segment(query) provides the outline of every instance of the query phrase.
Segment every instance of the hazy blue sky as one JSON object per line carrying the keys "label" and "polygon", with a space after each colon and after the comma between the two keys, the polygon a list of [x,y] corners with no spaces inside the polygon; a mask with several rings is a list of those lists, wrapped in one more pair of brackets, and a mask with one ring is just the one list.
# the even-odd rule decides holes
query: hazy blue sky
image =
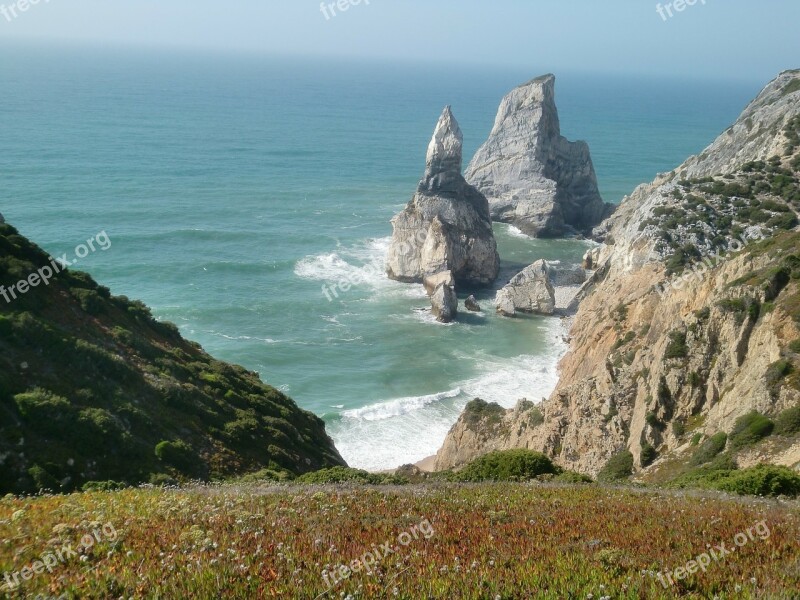
{"label": "hazy blue sky", "polygon": [[[539,70],[559,71],[648,72],[657,75],[687,75],[766,80],[783,69],[800,67],[800,0],[702,0],[663,19],[656,10],[656,1],[638,0],[369,0],[333,17],[329,8],[327,20],[317,0],[41,0],[10,21],[0,14],[0,40],[23,39],[96,42],[254,51],[273,54],[310,55],[331,61],[344,57],[381,58],[534,66]],[[0,0],[9,9],[18,1]]]}

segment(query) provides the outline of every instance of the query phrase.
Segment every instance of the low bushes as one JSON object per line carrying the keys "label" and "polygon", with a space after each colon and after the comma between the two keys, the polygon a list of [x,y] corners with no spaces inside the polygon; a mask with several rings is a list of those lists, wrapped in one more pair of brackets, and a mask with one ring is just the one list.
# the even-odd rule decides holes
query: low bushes
{"label": "low bushes", "polygon": [[724,450],[728,439],[727,433],[717,433],[702,443],[695,452],[689,461],[690,465],[696,466],[708,463]]}
{"label": "low bushes", "polygon": [[598,474],[597,481],[604,482],[616,482],[627,479],[633,472],[634,461],[633,456],[627,449],[613,456],[612,456]]}
{"label": "low bushes", "polygon": [[527,481],[541,475],[557,475],[562,472],[546,455],[528,450],[520,449],[514,450],[492,452],[473,461],[460,471],[452,474],[450,478],[453,481],[471,482],[492,481]]}
{"label": "low bushes", "polygon": [[774,428],[774,423],[769,419],[755,411],[753,411],[737,419],[729,438],[730,448],[733,450],[738,450],[754,444],[771,434]]}
{"label": "low bushes", "polygon": [[773,433],[777,435],[791,435],[800,431],[800,405],[785,410],[776,417],[774,423],[775,424]]}
{"label": "low bushes", "polygon": [[409,483],[407,479],[394,475],[369,473],[367,471],[338,466],[302,475],[295,480],[297,483],[308,484],[340,484],[345,483],[379,485],[400,485]]}

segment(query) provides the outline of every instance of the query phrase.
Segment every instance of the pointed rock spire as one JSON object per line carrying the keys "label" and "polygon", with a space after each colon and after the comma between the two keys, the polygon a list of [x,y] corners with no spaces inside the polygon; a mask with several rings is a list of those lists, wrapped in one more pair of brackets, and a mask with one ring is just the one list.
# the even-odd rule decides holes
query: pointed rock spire
{"label": "pointed rock spire", "polygon": [[463,134],[448,104],[440,117],[427,151],[425,174],[420,186],[421,190],[432,192],[443,191],[453,191],[454,184],[460,183],[462,175],[463,143]]}

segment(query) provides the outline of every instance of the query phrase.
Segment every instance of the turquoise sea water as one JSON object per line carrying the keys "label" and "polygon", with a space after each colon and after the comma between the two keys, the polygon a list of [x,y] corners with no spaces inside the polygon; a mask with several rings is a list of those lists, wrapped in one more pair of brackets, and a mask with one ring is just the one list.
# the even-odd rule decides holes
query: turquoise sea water
{"label": "turquoise sea water", "polygon": [[[90,255],[78,265],[117,293],[144,300],[158,317],[172,321],[214,355],[259,371],[266,381],[290,394],[301,406],[323,416],[343,456],[354,466],[378,469],[418,460],[435,452],[466,401],[477,396],[511,406],[521,397],[538,400],[556,385],[556,360],[565,349],[559,320],[540,318],[505,320],[492,315],[490,294],[480,296],[485,312],[446,327],[431,320],[422,288],[387,281],[378,270],[391,232],[389,220],[408,201],[423,171],[426,146],[443,105],[451,104],[465,134],[465,163],[490,131],[499,100],[509,89],[547,70],[535,64],[528,71],[427,65],[343,64],[339,62],[2,45],[0,55],[0,210],[8,221],[56,256],[105,229],[113,248]],[[564,73],[558,74],[557,97],[564,135],[589,141],[605,199],[615,202],[660,171],[670,170],[729,126],[765,82],[739,83],[672,81]],[[506,275],[539,258],[578,261],[588,246],[584,241],[533,241],[502,225],[495,226]],[[358,283],[330,302],[321,288],[345,277]]]}

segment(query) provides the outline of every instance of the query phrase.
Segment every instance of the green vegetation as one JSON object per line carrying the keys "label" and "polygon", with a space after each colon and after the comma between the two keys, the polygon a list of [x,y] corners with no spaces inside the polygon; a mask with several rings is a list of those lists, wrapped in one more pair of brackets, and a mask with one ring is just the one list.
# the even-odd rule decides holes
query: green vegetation
{"label": "green vegetation", "polygon": [[530,409],[530,412],[528,420],[528,424],[532,427],[536,427],[544,423],[544,417],[540,409],[535,407],[535,408]]}
{"label": "green vegetation", "polygon": [[630,477],[633,471],[634,461],[633,456],[630,451],[624,450],[611,457],[598,474],[597,478],[599,482],[610,483],[622,481]]}
{"label": "green vegetation", "polygon": [[492,427],[497,426],[501,422],[506,410],[496,403],[488,403],[481,399],[474,399],[467,404],[463,412],[462,417],[468,429],[475,430],[480,426],[488,426]]}
{"label": "green vegetation", "polygon": [[369,473],[367,471],[338,466],[311,473],[305,474],[296,479],[296,483],[313,484],[340,484],[344,483],[377,485],[403,485],[408,483],[408,479],[394,475]]}
{"label": "green vegetation", "polygon": [[752,320],[756,320],[760,312],[760,306],[757,300],[752,298],[730,298],[718,302],[719,308],[724,312],[735,315],[737,324],[742,325],[748,316]]}
{"label": "green vegetation", "polygon": [[567,470],[557,475],[553,478],[553,481],[561,483],[574,484],[584,484],[593,483],[592,478],[588,476],[571,470]]}
{"label": "green vegetation", "polygon": [[781,359],[770,365],[765,374],[765,380],[766,386],[774,398],[778,394],[785,378],[793,372],[793,365],[789,361]]}
{"label": "green vegetation", "polygon": [[711,489],[743,495],[766,496],[773,496],[783,495],[792,497],[800,495],[800,474],[786,467],[770,465],[760,465],[755,467],[740,470],[733,468],[701,468],[688,472],[670,483],[670,487]]}
{"label": "green vegetation", "polygon": [[729,445],[732,450],[738,450],[753,445],[771,434],[774,428],[774,423],[769,419],[754,410],[738,419],[735,423],[734,427],[729,436]]}
{"label": "green vegetation", "polygon": [[[743,589],[730,598],[786,598],[786,591],[800,588],[796,561],[800,551],[800,523],[795,506],[651,490],[635,491],[597,486],[555,486],[532,483],[430,485],[356,489],[341,486],[231,485],[169,490],[141,489],[31,498],[0,497],[0,537],[14,542],[0,546],[0,571],[13,573],[34,563],[43,552],[64,543],[74,544],[92,529],[91,521],[111,524],[118,533],[114,540],[104,538],[84,554],[59,564],[55,573],[35,576],[13,597],[120,598],[320,598],[387,598],[456,598],[467,600],[534,598],[608,598],[660,600],[677,596],[704,598],[728,596],[739,583]],[[666,591],[652,572],[681,565],[711,544],[731,543],[736,534],[762,521],[770,528],[769,542],[756,539],[716,568],[686,576],[679,587]],[[328,589],[322,570],[346,565],[388,542],[398,550],[369,570],[361,570]],[[404,547],[397,538],[427,519],[433,534],[415,537]]]}
{"label": "green vegetation", "polygon": [[800,432],[800,405],[786,409],[776,416],[774,423],[774,434],[784,436],[791,435]]}
{"label": "green vegetation", "polygon": [[[702,465],[711,461],[725,449],[728,439],[727,434],[720,432],[705,440],[695,451],[689,461],[689,465]],[[701,439],[700,434],[696,434],[695,440]]]}
{"label": "green vegetation", "polygon": [[540,453],[522,449],[492,452],[476,459],[461,470],[451,474],[448,478],[452,481],[471,482],[494,481],[527,481],[543,475],[559,475],[562,471],[554,465],[548,457]]}
{"label": "green vegetation", "polygon": [[677,359],[684,358],[688,355],[687,336],[685,332],[681,331],[674,331],[669,334],[670,342],[665,353],[665,359]]}
{"label": "green vegetation", "polygon": [[646,467],[653,463],[657,456],[657,451],[651,444],[647,443],[642,445],[640,458],[642,467]]}
{"label": "green vegetation", "polygon": [[678,274],[704,258],[729,253],[729,241],[741,237],[747,228],[758,227],[764,235],[795,229],[798,225],[797,211],[800,207],[800,120],[795,118],[783,129],[788,140],[783,159],[777,155],[766,161],[756,161],[745,164],[738,173],[723,176],[679,181],[671,193],[664,193],[665,205],[654,208],[651,218],[641,223],[641,229],[656,240],[656,250],[664,257],[668,275]]}
{"label": "green vegetation", "polygon": [[[48,285],[35,287],[12,302],[0,301],[0,416],[0,492],[33,492],[43,489],[66,493],[97,481],[130,484],[233,477],[266,469],[293,475],[342,463],[319,418],[298,408],[289,398],[261,382],[257,374],[212,359],[197,345],[183,339],[174,325],[157,322],[143,303],[112,295],[87,274],[68,270],[56,275]],[[0,224],[0,284],[9,287],[50,262],[48,256],[7,224]]]}

